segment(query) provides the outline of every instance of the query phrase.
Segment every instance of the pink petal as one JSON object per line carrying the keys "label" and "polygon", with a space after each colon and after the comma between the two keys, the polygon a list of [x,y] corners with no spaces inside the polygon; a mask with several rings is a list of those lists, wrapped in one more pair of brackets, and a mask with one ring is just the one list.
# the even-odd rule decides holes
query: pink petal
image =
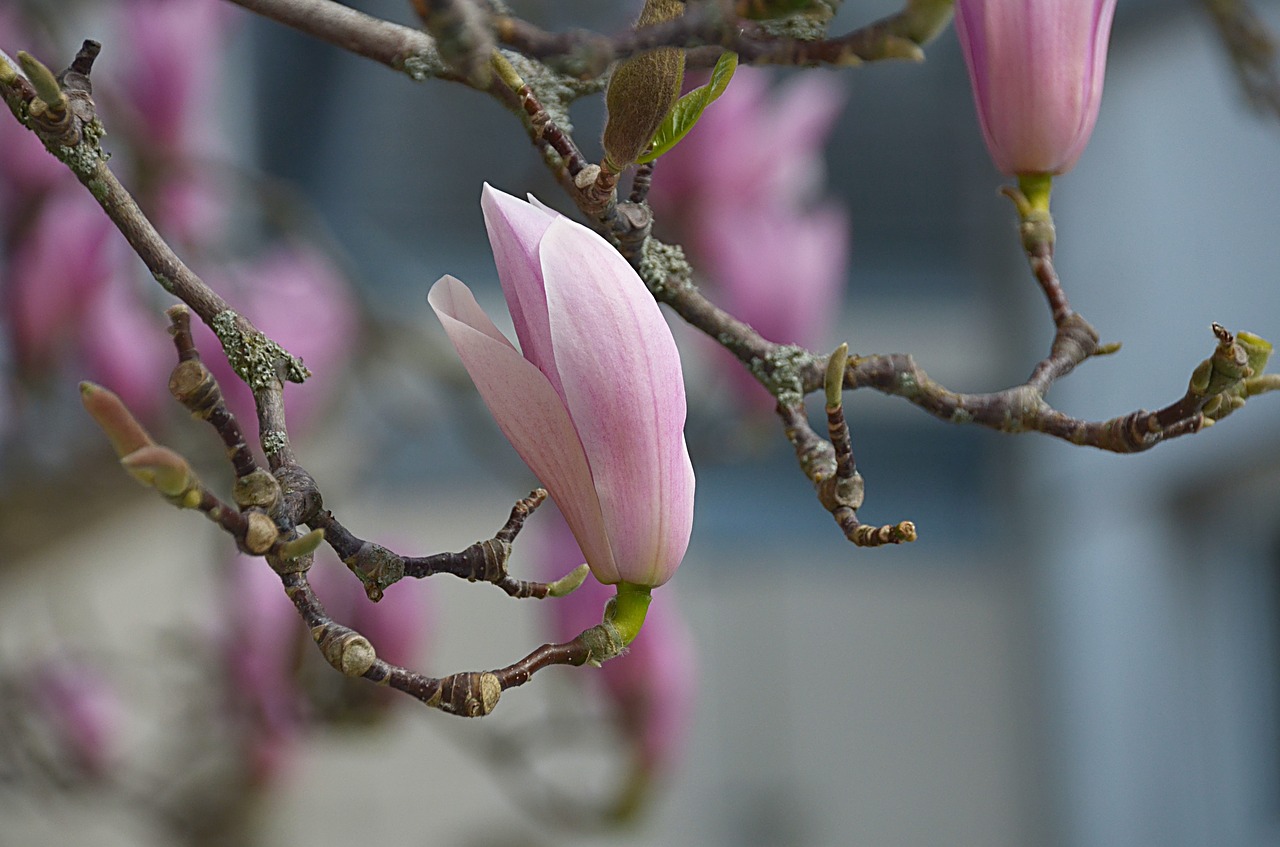
{"label": "pink petal", "polygon": [[676,345],[657,305],[637,275],[616,250],[592,231],[563,217],[553,221],[542,240],[540,251],[556,368],[564,385],[565,403],[587,457],[617,566],[616,574],[592,568],[598,579],[608,584],[619,580],[656,587],[668,580],[683,557],[691,533],[694,478],[683,435],[686,406],[682,374]]}
{"label": "pink petal", "polygon": [[442,277],[432,288],[428,299],[500,429],[557,503],[581,544],[594,573],[616,575],[617,569],[586,454],[563,403],[546,376],[515,349],[480,308],[466,285],[451,276]]}
{"label": "pink petal", "polygon": [[527,203],[485,184],[482,193],[481,205],[500,280],[521,348],[525,358],[541,370],[561,397],[564,392],[554,368],[546,301],[537,246],[556,215],[541,207]]}

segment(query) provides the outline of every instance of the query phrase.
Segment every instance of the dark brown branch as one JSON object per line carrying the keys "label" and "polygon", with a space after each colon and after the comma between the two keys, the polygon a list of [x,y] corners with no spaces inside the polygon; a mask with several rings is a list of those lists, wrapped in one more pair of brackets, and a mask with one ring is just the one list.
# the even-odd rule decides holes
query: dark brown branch
{"label": "dark brown branch", "polygon": [[522,581],[511,577],[507,569],[513,543],[527,519],[548,495],[544,489],[536,489],[515,504],[506,523],[492,538],[476,543],[457,553],[447,552],[424,557],[403,556],[381,545],[358,538],[338,522],[331,512],[321,510],[307,524],[324,530],[327,542],[364,586],[370,601],[378,602],[386,588],[406,577],[421,579],[440,573],[450,574],[471,582],[480,581],[492,583],[514,598],[540,598],[559,596],[577,587],[586,570],[576,569],[563,579],[550,583]]}
{"label": "dark brown branch", "polygon": [[304,620],[323,655],[333,667],[348,676],[359,676],[404,692],[441,711],[466,717],[481,717],[492,712],[504,690],[522,685],[541,669],[555,665],[578,665],[602,662],[620,654],[623,646],[617,633],[604,624],[591,628],[568,643],[543,645],[518,662],[506,668],[485,672],[466,671],[439,678],[429,677],[389,663],[377,657],[374,645],[358,633],[333,621],[317,598],[306,577],[310,556],[291,565],[277,568],[287,594]]}

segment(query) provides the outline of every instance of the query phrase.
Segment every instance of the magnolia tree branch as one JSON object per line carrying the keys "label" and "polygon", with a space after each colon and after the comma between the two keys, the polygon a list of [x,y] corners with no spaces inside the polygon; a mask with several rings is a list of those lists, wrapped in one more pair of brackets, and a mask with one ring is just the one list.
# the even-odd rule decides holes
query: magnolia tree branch
{"label": "magnolia tree branch", "polygon": [[[564,645],[545,645],[511,667],[489,672],[465,672],[440,678],[429,677],[380,660],[367,638],[329,617],[306,580],[315,550],[331,532],[330,543],[364,582],[372,600],[400,576],[423,577],[440,572],[492,582],[514,597],[562,596],[577,587],[588,573],[584,564],[553,584],[516,581],[505,571],[512,544],[528,516],[546,496],[540,489],[518,503],[496,536],[457,553],[405,558],[349,534],[323,506],[318,485],[292,454],[284,413],[282,380],[300,381],[308,375],[303,366],[231,308],[175,255],[106,164],[108,156],[99,143],[104,131],[96,113],[89,76],[99,45],[87,41],[74,65],[56,77],[32,57],[20,53],[23,75],[0,53],[0,94],[16,118],[42,140],[48,150],[73,170],[162,286],[185,303],[168,310],[178,361],[169,381],[170,393],[196,417],[207,421],[221,438],[235,474],[234,506],[223,501],[201,482],[181,455],[156,443],[113,392],[88,383],[82,386],[82,402],[112,443],[127,471],[179,508],[198,510],[230,534],[243,553],[264,557],[279,577],[328,663],[347,676],[361,676],[406,692],[443,711],[469,716],[488,715],[504,689],[524,684],[537,670],[555,664],[597,663],[621,654],[624,642],[609,618]],[[189,326],[192,310],[215,331],[238,375],[253,388],[263,448],[270,470],[260,467],[211,372],[202,363]],[[331,8],[310,23],[349,47],[357,46],[389,63],[414,64],[404,56],[423,58],[421,35],[362,16],[344,16]],[[341,30],[355,20],[364,36],[341,39]],[[295,15],[313,8],[305,3],[285,3]],[[299,538],[296,528],[305,523],[315,528]]]}

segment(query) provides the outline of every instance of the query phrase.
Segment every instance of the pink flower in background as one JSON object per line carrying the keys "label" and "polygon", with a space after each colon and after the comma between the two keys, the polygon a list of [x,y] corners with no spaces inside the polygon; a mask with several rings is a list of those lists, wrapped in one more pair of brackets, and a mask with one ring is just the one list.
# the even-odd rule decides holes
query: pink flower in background
{"label": "pink flower in background", "polygon": [[175,361],[173,345],[165,329],[166,322],[160,309],[141,302],[133,279],[118,275],[100,290],[89,304],[78,333],[86,375],[117,393],[134,414],[143,419],[153,419],[172,402],[165,388]]}
{"label": "pink flower in background", "polygon": [[[763,209],[754,214],[713,216],[702,223],[707,253],[702,257],[715,277],[720,304],[732,314],[750,323],[762,336],[776,342],[810,346],[825,342],[840,308],[848,263],[848,217],[842,206],[831,203],[809,211]],[[777,402],[734,357],[717,345],[715,353],[722,358],[724,371],[736,388],[735,396],[763,412],[771,412]]]}
{"label": "pink flower in background", "polygon": [[[685,747],[693,717],[697,683],[696,657],[693,639],[669,589],[662,592],[650,605],[644,626],[623,655],[605,662],[594,676],[600,680],[624,732],[633,740],[641,768],[651,777],[672,770]],[[555,641],[566,641],[601,622],[603,609],[615,591],[589,576],[580,588],[566,596],[545,601]],[[562,517],[540,513],[538,522],[546,527],[542,552],[544,573],[557,576],[583,560],[582,553]]]}
{"label": "pink flower in background", "polygon": [[219,0],[127,0],[120,9],[122,33],[129,41],[129,49],[123,52],[122,90],[139,123],[138,140],[165,153],[179,152],[188,156],[211,135],[205,131],[213,125],[218,78],[228,22],[227,11]]}
{"label": "pink flower in background", "polygon": [[90,304],[126,267],[127,249],[115,227],[77,183],[48,197],[16,245],[3,278],[5,307],[3,317],[8,323],[18,363],[23,366],[43,366],[76,343]]}
{"label": "pink flower in background", "polygon": [[956,0],[955,26],[969,71],[981,126],[991,155],[998,168],[1006,174],[1061,174],[1072,168],[1086,146],[1097,119],[1103,88],[1107,48],[1117,0]]}
{"label": "pink flower in background", "polygon": [[[0,199],[0,224],[7,225],[18,223],[28,203],[42,192],[60,183],[68,185],[76,184],[75,177],[66,167],[47,151],[37,137],[11,117],[6,107],[0,123]],[[10,3],[0,9],[0,47],[10,58],[15,57],[19,49],[39,52],[40,46],[33,41],[17,9]]]}
{"label": "pink flower in background", "polygon": [[[313,374],[303,385],[288,384],[285,389],[285,403],[291,430],[305,430],[342,381],[343,365],[356,349],[359,332],[359,312],[345,279],[327,256],[303,244],[277,246],[251,262],[223,268],[221,274],[208,273],[205,280],[235,308],[251,320],[266,335],[303,360]],[[194,325],[194,335],[204,361],[219,381],[230,407],[248,434],[256,434],[256,417],[251,391],[233,372],[214,333],[201,322]]]}
{"label": "pink flower in background", "polygon": [[809,74],[796,77],[771,92],[769,71],[740,66],[724,94],[705,112],[693,130],[674,149],[661,157],[656,166],[650,202],[660,214],[681,219],[695,249],[702,249],[698,225],[709,217],[716,217],[728,210],[753,209],[769,206],[791,209],[804,205],[817,193],[826,173],[821,151],[845,102],[843,87],[832,77]]}
{"label": "pink flower in background", "polygon": [[657,305],[637,275],[616,250],[595,233],[539,205],[532,205],[485,186],[482,205],[499,276],[523,352],[517,351],[479,307],[467,286],[452,277],[444,277],[432,287],[429,301],[500,428],[561,509],[597,581],[660,586],[672,577],[686,550],[692,528],[694,477],[683,435],[686,408],[681,367],[675,343]]}
{"label": "pink flower in background", "polygon": [[[709,108],[690,134],[657,162],[650,199],[659,216],[659,225],[674,222],[719,304],[774,342],[824,347],[840,309],[849,255],[849,220],[843,209],[831,201],[812,208],[825,172],[821,150],[845,101],[839,85],[828,77],[805,75],[770,91],[769,72],[741,67],[722,97]],[[711,353],[734,387],[734,395],[751,410],[768,412],[776,402],[734,357],[717,347]]]}
{"label": "pink flower in background", "polygon": [[120,750],[115,736],[122,726],[123,706],[111,684],[94,668],[86,664],[52,660],[45,663],[33,675],[31,690],[37,707],[55,733],[65,753],[86,776],[101,777],[107,775]]}
{"label": "pink flower in background", "polygon": [[252,775],[261,782],[278,774],[288,767],[298,740],[305,730],[305,704],[295,676],[302,649],[313,649],[304,625],[276,575],[263,559],[237,555],[230,563],[228,586],[228,622],[223,647],[228,675],[233,687],[231,707],[245,722]]}

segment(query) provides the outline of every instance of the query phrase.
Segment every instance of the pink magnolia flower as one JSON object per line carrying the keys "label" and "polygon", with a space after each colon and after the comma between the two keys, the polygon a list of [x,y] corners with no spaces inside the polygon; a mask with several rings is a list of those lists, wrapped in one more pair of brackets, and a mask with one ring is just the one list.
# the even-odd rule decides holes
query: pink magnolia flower
{"label": "pink magnolia flower", "polygon": [[291,602],[285,595],[278,578],[262,559],[238,556],[229,564],[229,625],[226,631],[223,649],[233,697],[231,704],[245,722],[251,772],[256,780],[263,781],[277,775],[288,766],[306,723],[304,699],[296,680],[297,664],[305,634],[305,628]]}
{"label": "pink magnolia flower", "polygon": [[725,209],[749,209],[767,206],[794,208],[804,205],[817,191],[826,173],[821,151],[844,104],[845,94],[834,78],[810,74],[795,77],[771,93],[769,71],[740,66],[722,97],[707,109],[691,133],[657,162],[650,200],[660,215],[678,217],[692,234],[695,251],[703,247],[699,223],[715,213],[722,216]]}
{"label": "pink magnolia flower", "polygon": [[220,69],[227,15],[220,0],[126,0],[120,11],[123,36],[128,39],[129,49],[123,53],[122,90],[132,107],[141,131],[140,141],[161,151],[190,154],[206,132],[215,113],[212,102]]}
{"label": "pink magnolia flower", "polygon": [[[342,365],[356,348],[359,331],[358,310],[346,281],[328,257],[302,244],[278,246],[249,263],[224,269],[224,275],[208,274],[210,284],[270,338],[304,361],[313,374],[304,384],[285,387],[285,403],[290,426],[306,427],[340,383]],[[193,334],[206,364],[216,377],[232,411],[249,434],[256,432],[256,417],[251,391],[232,370],[214,333],[201,322],[193,327]]]}
{"label": "pink magnolia flower", "polygon": [[[840,205],[828,204],[809,212],[769,208],[737,215],[713,215],[703,222],[705,261],[713,279],[720,303],[732,314],[745,321],[766,338],[777,343],[816,346],[826,344],[835,316],[839,313],[849,259],[848,216]],[[771,412],[777,402],[734,357],[717,345],[716,354],[723,358],[723,368],[735,388],[735,396],[763,412]]]}
{"label": "pink magnolia flower", "polygon": [[64,752],[87,776],[98,777],[106,775],[120,751],[117,735],[122,724],[123,705],[110,683],[90,665],[54,660],[35,673],[31,685],[36,704],[57,734]]}
{"label": "pink magnolia flower", "polygon": [[995,164],[1005,174],[1061,174],[1071,169],[1085,148],[1097,119],[1103,87],[1107,49],[1116,0],[956,0],[956,29],[968,67],[983,133]]}
{"label": "pink magnolia flower", "polygon": [[16,247],[9,264],[5,280],[3,317],[9,324],[19,363],[24,366],[43,366],[74,344],[90,303],[125,269],[126,246],[111,222],[77,184],[49,196]]}
{"label": "pink magnolia flower", "polygon": [[492,323],[463,283],[446,275],[432,287],[429,300],[498,425],[562,510],[593,574],[601,583],[657,587],[671,578],[684,555],[692,528],[694,476],[683,435],[686,408],[682,372],[675,343],[655,301],[630,265],[601,236],[539,205],[533,205],[485,186],[482,206],[499,276],[524,354],[517,350]]}
{"label": "pink magnolia flower", "polygon": [[151,308],[139,297],[127,275],[120,274],[109,281],[89,304],[79,331],[80,351],[86,373],[89,378],[106,386],[119,395],[134,414],[145,420],[155,418],[172,402],[165,389],[174,361],[173,345],[166,332],[164,315],[159,307]]}
{"label": "pink magnolia flower", "polygon": [[[829,332],[840,310],[849,254],[849,222],[844,210],[832,202],[809,208],[824,179],[822,149],[845,98],[832,78],[808,75],[795,78],[770,94],[769,72],[741,67],[722,97],[709,107],[693,131],[657,163],[650,199],[663,222],[674,220],[719,304],[772,341],[812,347],[830,344]],[[737,360],[717,346],[711,353],[733,387],[735,396],[751,411],[770,413],[776,402]]]}

